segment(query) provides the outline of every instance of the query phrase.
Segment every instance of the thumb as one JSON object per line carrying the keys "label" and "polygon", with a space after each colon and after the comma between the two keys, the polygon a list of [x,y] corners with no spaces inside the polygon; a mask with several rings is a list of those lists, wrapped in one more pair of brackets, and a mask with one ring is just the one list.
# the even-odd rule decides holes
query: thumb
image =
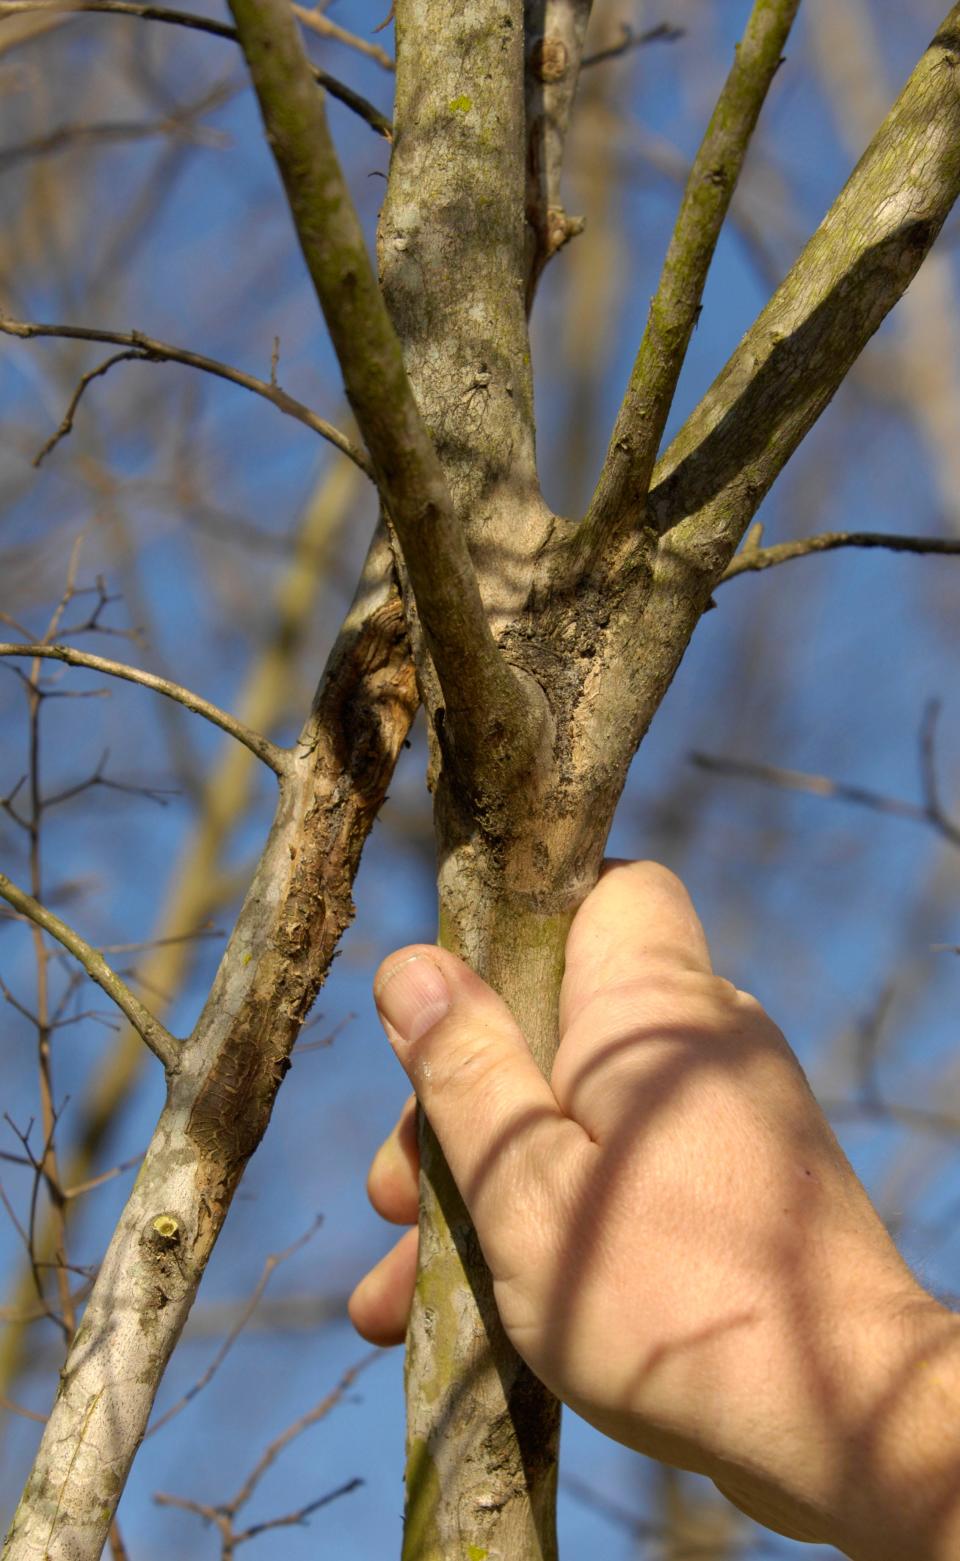
{"label": "thumb", "polygon": [[431,945],[403,949],[383,963],[374,981],[374,996],[386,1033],[418,1096],[472,1218],[492,1272],[498,1273],[499,1237],[516,1223],[503,1218],[509,1207],[524,1208],[531,1177],[554,1163],[558,1138],[573,1131],[583,1136],[561,1112],[551,1088],[541,1073],[506,1003],[457,956]]}

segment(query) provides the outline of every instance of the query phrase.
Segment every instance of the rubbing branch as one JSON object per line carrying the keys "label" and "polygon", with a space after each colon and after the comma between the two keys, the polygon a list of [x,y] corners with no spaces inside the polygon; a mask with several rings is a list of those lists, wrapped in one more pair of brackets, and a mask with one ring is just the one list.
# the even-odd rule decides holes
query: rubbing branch
{"label": "rubbing branch", "polygon": [[117,1005],[170,1074],[179,1068],[179,1049],[177,1041],[149,1012],[105,961],[101,954],[54,914],[0,873],[0,894],[16,911],[53,937],[77,959],[89,976]]}
{"label": "rubbing branch", "polygon": [[122,361],[176,362],[212,375],[251,391],[325,439],[346,455],[368,476],[373,476],[367,457],[343,433],[279,387],[274,380],[266,382],[212,358],[153,339],[140,332],[112,332],[88,327],[16,321],[0,316],[0,332],[23,339],[44,338],[73,339],[113,344],[129,349],[116,354],[82,376],[72,397],[60,426],[34,458],[37,467],[56,445],[71,432],[78,405],[90,383]]}
{"label": "rubbing branch", "polygon": [[126,680],[165,695],[234,737],[280,776],[288,772],[290,762],[287,752],[260,734],[251,730],[226,712],[190,691],[168,680],[145,671],[67,646],[55,644],[18,644],[2,643],[0,647],[0,657],[35,657],[63,662],[68,665],[87,669]]}
{"label": "rubbing branch", "polygon": [[[206,17],[161,6],[142,3],[137,0],[0,0],[0,18],[28,12],[69,13],[93,13],[123,15],[185,27],[235,42],[239,36],[234,28]],[[389,140],[392,133],[391,123],[374,105],[323,70],[307,62],[307,69],[316,83],[364,120],[382,136]]]}
{"label": "rubbing branch", "polygon": [[649,498],[650,521],[663,536],[662,553],[718,580],[766,492],[838,388],[860,351],[908,286],[960,192],[960,5],[954,5],[835,203],[782,284],[659,463]]}
{"label": "rubbing branch", "polygon": [[371,457],[376,480],[399,539],[425,637],[441,687],[452,753],[473,782],[487,772],[499,777],[523,762],[539,733],[521,685],[503,659],[491,632],[464,534],[455,515],[447,483],[413,395],[399,344],[369,258],[362,230],[329,133],[322,96],[313,89],[299,32],[286,0],[231,0],[233,14],[258,98],[266,132],[285,187],[296,231],[344,376],[347,393]]}
{"label": "rubbing branch", "polygon": [[734,557],[717,583],[722,583],[747,572],[762,571],[791,560],[848,547],[886,550],[916,554],[960,555],[960,540],[876,532],[828,532],[787,542],[762,546],[763,524],[759,523],[752,529],[741,550]]}
{"label": "rubbing branch", "polygon": [[640,524],[658,450],[690,339],[700,311],[702,294],[713,255],[757,120],[777,69],[800,0],[756,0],[742,39],[689,175],[647,323],[585,525],[585,543],[595,554],[605,542]]}

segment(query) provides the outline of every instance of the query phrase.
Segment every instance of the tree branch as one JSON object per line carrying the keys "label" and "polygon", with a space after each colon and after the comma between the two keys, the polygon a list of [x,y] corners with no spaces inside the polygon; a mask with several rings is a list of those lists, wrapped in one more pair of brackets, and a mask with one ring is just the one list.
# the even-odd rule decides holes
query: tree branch
{"label": "tree branch", "polygon": [[113,1001],[161,1062],[168,1073],[175,1073],[179,1067],[180,1051],[178,1042],[150,1013],[105,961],[102,955],[55,915],[0,872],[0,895],[18,912],[53,937],[78,960],[89,976]]}
{"label": "tree branch", "polygon": [[803,437],[827,405],[860,351],[908,286],[960,192],[960,5],[954,5],[835,203],[782,284],[658,465],[649,499],[649,518],[660,534],[663,568],[691,568],[707,580],[718,580],[764,496]]}
{"label": "tree branch", "polygon": [[289,395],[273,382],[266,382],[212,358],[153,339],[140,332],[111,332],[88,327],[16,321],[0,316],[0,332],[23,339],[42,338],[76,339],[112,344],[130,349],[114,355],[82,376],[60,426],[35,457],[34,465],[39,465],[61,439],[70,433],[78,404],[92,380],[105,373],[116,363],[133,360],[180,363],[237,385],[267,400],[281,412],[295,419],[332,444],[350,459],[370,478],[372,471],[366,456],[341,432],[302,403]]}
{"label": "tree branch", "polygon": [[80,667],[126,680],[162,694],[207,720],[243,744],[279,776],[288,773],[291,761],[288,750],[282,749],[260,734],[251,730],[228,713],[181,686],[151,673],[64,645],[52,644],[16,644],[0,643],[0,657],[35,657],[59,661],[71,666]]}
{"label": "tree branch", "polygon": [[384,295],[403,346],[407,368],[488,595],[496,593],[498,609],[516,576],[501,561],[518,557],[519,538],[529,539],[539,501],[535,453],[533,391],[527,314],[528,234],[526,221],[528,136],[524,72],[554,33],[567,75],[554,85],[560,96],[576,76],[575,17],[586,9],[582,0],[488,0],[444,10],[442,28],[435,0],[398,0],[396,15],[397,73],[394,119],[397,134],[380,221],[378,253]]}
{"label": "tree branch", "polygon": [[[185,27],[235,42],[239,41],[237,31],[227,25],[199,15],[134,0],[0,0],[0,17],[28,12],[72,13],[76,12],[125,15]],[[326,72],[307,61],[307,67],[314,81],[369,124],[379,134],[389,140],[392,135],[392,127],[389,119],[367,100]]]}
{"label": "tree branch", "polygon": [[605,543],[640,523],[654,464],[690,338],[700,312],[702,294],[713,255],[756,123],[774,77],[800,0],[755,0],[746,29],[688,178],[649,317],[584,527],[584,545],[595,555]]}
{"label": "tree branch", "polygon": [[846,547],[873,548],[917,554],[960,555],[960,540],[877,532],[830,532],[764,547],[761,543],[763,528],[761,523],[756,524],[741,549],[726,568],[718,583],[722,583],[748,572],[765,570],[790,560]]}
{"label": "tree branch", "polygon": [[388,52],[380,46],[350,32],[333,21],[320,10],[307,8],[293,2],[291,8],[294,14],[303,25],[321,36],[342,44],[372,59],[385,70],[392,73],[395,71],[395,62]]}
{"label": "tree branch", "polygon": [[504,774],[522,764],[539,734],[525,691],[504,660],[493,638],[462,528],[455,515],[447,483],[413,395],[399,343],[370,262],[360,224],[328,130],[322,96],[313,89],[299,32],[286,0],[230,0],[271,146],[285,187],[296,231],[344,376],[347,393],[371,457],[376,479],[400,542],[425,637],[441,687],[451,751],[472,786],[488,771],[495,777],[492,789],[502,788]]}

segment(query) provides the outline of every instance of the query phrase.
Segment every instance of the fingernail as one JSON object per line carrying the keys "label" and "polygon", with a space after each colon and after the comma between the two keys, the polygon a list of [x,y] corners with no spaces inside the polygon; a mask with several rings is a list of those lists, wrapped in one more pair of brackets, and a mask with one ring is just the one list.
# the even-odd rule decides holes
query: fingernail
{"label": "fingernail", "polygon": [[451,998],[445,979],[436,964],[426,956],[414,955],[393,969],[375,992],[375,1001],[380,1015],[402,1041],[415,1042],[448,1013]]}

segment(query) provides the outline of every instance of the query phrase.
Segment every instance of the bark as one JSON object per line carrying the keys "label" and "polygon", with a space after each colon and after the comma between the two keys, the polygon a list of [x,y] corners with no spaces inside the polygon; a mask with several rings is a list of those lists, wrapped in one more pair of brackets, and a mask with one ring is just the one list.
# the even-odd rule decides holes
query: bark
{"label": "bark", "polygon": [[[383,292],[379,293],[285,0],[233,0],[234,15],[306,261],[325,312],[393,531],[420,688],[431,721],[442,937],[495,985],[513,1008],[546,1070],[552,1059],[564,935],[572,912],[594,880],[628,765],[758,504],[876,326],[908,285],[960,188],[960,5],[955,7],[820,230],[655,472],[646,503],[611,527],[585,528],[550,514],[537,489],[526,309],[539,240],[528,232],[524,68],[541,70],[550,50],[525,48],[521,0],[474,0],[453,9],[434,0],[397,0],[398,56],[394,155],[379,234]],[[348,913],[351,874],[415,699],[396,598],[389,598],[381,550],[294,766],[282,777],[279,815],[207,1007],[184,1053],[159,1130],[99,1278],[9,1544],[10,1556],[96,1556],[155,1389],[242,1168],[264,1128],[287,1054]],[[552,1558],[557,1409],[511,1353],[499,1332],[481,1254],[434,1144],[425,1136],[420,1275],[410,1335],[406,1561],[463,1557]]]}
{"label": "bark", "polygon": [[279,802],[271,833],[203,1012],[168,1078],[168,1097],[139,1175],[115,1231],[61,1376],[59,1391],[3,1552],[12,1561],[94,1561],[99,1556],[134,1455],[143,1437],[159,1380],[179,1336],[244,1167],[262,1136],[294,1042],[352,913],[350,890],[364,841],[380,804],[417,703],[407,642],[385,540],[380,536],[373,547],[355,604],[335,647],[317,702],[280,784]]}

